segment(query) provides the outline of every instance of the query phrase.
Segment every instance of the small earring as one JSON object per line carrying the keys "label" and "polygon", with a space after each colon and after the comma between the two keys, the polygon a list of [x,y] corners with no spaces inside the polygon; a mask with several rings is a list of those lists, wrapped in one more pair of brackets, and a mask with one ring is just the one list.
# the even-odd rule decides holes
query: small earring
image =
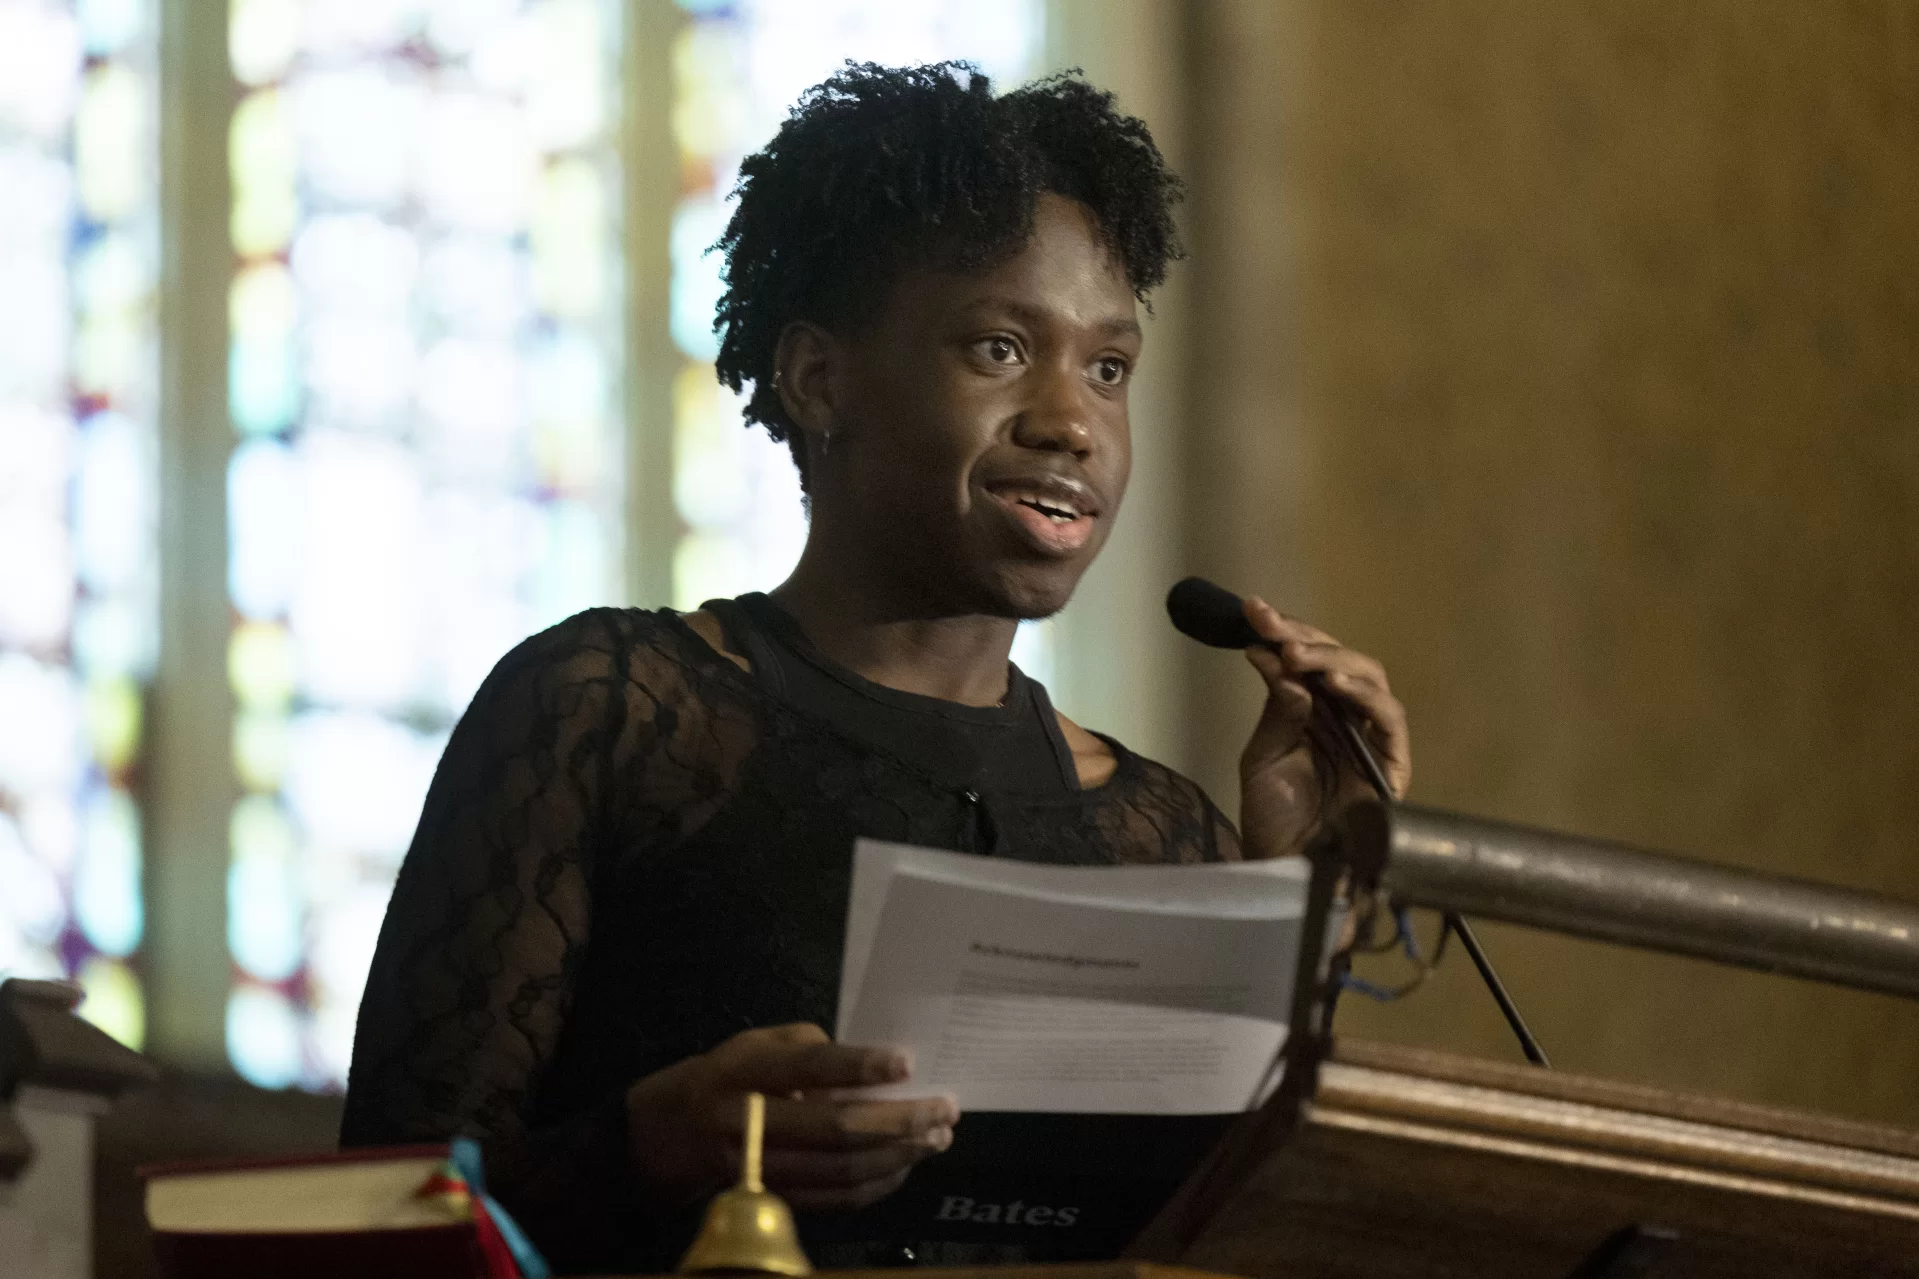
{"label": "small earring", "polygon": [[822,433],[822,442],[821,453],[823,457],[830,453],[831,445],[833,434],[830,430]]}

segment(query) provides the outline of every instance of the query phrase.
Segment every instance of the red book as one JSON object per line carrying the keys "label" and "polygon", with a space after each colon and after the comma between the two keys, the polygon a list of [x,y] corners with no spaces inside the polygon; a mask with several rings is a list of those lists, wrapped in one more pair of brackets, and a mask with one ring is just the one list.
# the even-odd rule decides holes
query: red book
{"label": "red book", "polygon": [[518,1273],[483,1207],[449,1163],[449,1147],[443,1144],[345,1151],[329,1154],[172,1164],[140,1169],[146,1184],[146,1210],[163,1272],[171,1279],[309,1279],[402,1279],[513,1279]]}

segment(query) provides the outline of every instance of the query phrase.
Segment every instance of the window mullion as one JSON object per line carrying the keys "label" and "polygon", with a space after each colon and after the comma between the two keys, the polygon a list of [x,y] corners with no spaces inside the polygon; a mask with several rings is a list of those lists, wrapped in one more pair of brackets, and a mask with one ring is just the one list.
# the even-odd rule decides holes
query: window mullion
{"label": "window mullion", "polygon": [[227,820],[236,790],[230,760],[231,701],[224,670],[228,613],[225,597],[225,471],[230,442],[226,403],[227,171],[227,121],[233,101],[227,67],[225,0],[168,0],[161,4],[161,381],[160,446],[161,631],[147,754],[150,1048],[172,1064],[215,1069],[224,1061],[222,1013],[230,966],[224,941]]}

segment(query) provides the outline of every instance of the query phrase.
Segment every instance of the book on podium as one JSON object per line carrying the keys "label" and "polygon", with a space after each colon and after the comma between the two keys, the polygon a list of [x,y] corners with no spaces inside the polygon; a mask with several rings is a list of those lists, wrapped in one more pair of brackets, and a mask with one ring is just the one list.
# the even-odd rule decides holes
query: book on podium
{"label": "book on podium", "polygon": [[465,1168],[472,1165],[450,1143],[354,1150],[328,1154],[184,1162],[140,1169],[146,1188],[146,1213],[161,1270],[170,1279],[223,1279],[269,1275],[285,1279],[520,1279],[522,1271],[485,1195],[469,1181]]}

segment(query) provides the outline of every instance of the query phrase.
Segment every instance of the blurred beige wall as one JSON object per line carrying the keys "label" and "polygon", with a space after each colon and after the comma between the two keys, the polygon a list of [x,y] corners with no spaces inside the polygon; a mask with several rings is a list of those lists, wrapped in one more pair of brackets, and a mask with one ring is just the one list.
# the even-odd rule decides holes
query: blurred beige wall
{"label": "blurred beige wall", "polygon": [[[1919,4],[1908,2],[1419,0],[1203,0],[1189,10],[1189,171],[1195,190],[1190,363],[1195,412],[1186,499],[1191,567],[1279,601],[1386,661],[1417,728],[1414,800],[1919,897],[1919,211]],[[1762,1100],[1919,1122],[1919,1006],[1488,926],[1486,941],[1558,1065]],[[1461,956],[1431,986],[1400,1006],[1342,1005],[1343,1031],[1514,1056],[1503,1026]],[[1192,654],[1188,762],[1225,797],[1258,691],[1229,655]]]}

